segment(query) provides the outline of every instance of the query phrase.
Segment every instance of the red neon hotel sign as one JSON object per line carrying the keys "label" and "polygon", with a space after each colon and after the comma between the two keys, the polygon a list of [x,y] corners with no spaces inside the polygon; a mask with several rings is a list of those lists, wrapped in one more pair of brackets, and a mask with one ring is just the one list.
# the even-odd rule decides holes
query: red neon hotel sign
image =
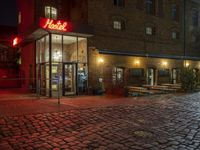
{"label": "red neon hotel sign", "polygon": [[68,29],[68,23],[66,21],[56,20],[51,19],[47,18],[40,18],[40,26],[41,28],[53,30],[64,31],[66,32]]}

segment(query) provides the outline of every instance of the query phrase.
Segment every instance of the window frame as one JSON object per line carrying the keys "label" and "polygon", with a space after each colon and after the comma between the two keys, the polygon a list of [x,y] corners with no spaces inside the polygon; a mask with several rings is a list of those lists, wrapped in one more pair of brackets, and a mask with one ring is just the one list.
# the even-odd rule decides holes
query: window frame
{"label": "window frame", "polygon": [[[174,40],[178,40],[179,38],[179,32],[177,31],[172,31],[171,34],[171,39]],[[175,35],[175,36],[174,37],[174,35]]]}
{"label": "window frame", "polygon": [[[112,72],[112,81],[114,85],[118,85],[124,83],[125,75],[125,69],[122,67],[113,67]],[[119,73],[121,73],[121,78],[119,78]]]}
{"label": "window frame", "polygon": [[119,7],[125,7],[125,0],[113,0],[113,5]]}
{"label": "window frame", "polygon": [[195,9],[193,9],[192,12],[192,18],[191,16],[192,20],[192,26],[194,27],[198,27],[199,25],[199,11]]}
{"label": "window frame", "polygon": [[[150,26],[146,26],[145,29],[145,35],[147,35],[151,36],[155,35],[155,27]],[[147,29],[151,29],[151,33],[150,34],[150,30],[148,31],[149,30]]]}
{"label": "window frame", "polygon": [[149,15],[155,15],[155,0],[146,0],[146,13]]}
{"label": "window frame", "polygon": [[174,21],[179,21],[179,8],[178,4],[172,4],[171,9],[171,19]]}
{"label": "window frame", "polygon": [[[118,18],[113,18],[112,21],[112,28],[115,30],[121,31],[125,29],[125,20],[121,18],[120,18],[116,17]],[[118,23],[118,24],[117,25],[117,23]]]}
{"label": "window frame", "polygon": [[48,18],[56,20],[58,17],[58,9],[56,7],[50,6],[45,6],[45,17]]}
{"label": "window frame", "polygon": [[122,30],[122,22],[118,20],[113,20],[113,29],[116,30]]}

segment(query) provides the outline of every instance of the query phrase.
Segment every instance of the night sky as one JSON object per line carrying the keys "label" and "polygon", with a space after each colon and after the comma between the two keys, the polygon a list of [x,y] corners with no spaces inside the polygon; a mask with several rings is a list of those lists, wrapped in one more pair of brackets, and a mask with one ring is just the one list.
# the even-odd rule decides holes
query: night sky
{"label": "night sky", "polygon": [[16,26],[17,24],[17,11],[16,0],[3,0],[2,2],[1,0],[0,9],[0,25]]}

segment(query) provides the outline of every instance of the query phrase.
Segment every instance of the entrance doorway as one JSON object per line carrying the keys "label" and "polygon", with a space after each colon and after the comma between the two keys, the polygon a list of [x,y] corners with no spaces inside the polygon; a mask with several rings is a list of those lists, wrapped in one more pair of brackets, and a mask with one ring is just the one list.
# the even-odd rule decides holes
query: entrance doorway
{"label": "entrance doorway", "polygon": [[177,70],[176,69],[172,69],[172,83],[175,84],[177,83]]}
{"label": "entrance doorway", "polygon": [[77,79],[76,75],[77,77],[77,64],[73,63],[64,63],[63,66],[63,95],[66,96],[71,95],[75,95],[77,92],[77,82],[76,77]]}
{"label": "entrance doorway", "polygon": [[175,84],[179,83],[180,81],[180,69],[176,68],[173,68],[172,71],[172,83]]}
{"label": "entrance doorway", "polygon": [[147,72],[147,81],[148,85],[149,85],[153,86],[155,81],[155,69],[151,68],[149,68]]}
{"label": "entrance doorway", "polygon": [[37,91],[42,95],[45,96],[49,96],[49,64],[41,63],[43,64],[38,65],[38,77],[36,77],[40,80],[37,80],[38,87],[40,90],[41,91]]}

